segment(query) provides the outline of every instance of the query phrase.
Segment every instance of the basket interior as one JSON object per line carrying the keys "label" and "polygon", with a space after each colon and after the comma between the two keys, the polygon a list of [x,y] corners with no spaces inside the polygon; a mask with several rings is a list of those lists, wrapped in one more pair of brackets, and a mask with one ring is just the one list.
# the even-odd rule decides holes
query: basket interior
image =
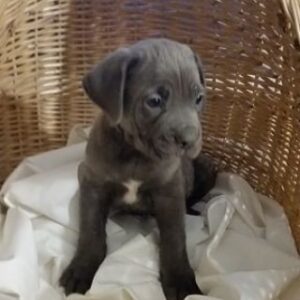
{"label": "basket interior", "polygon": [[200,1],[168,0],[164,1],[128,0],[122,1],[72,0],[2,0],[0,4],[0,114],[0,181],[4,180],[13,167],[26,156],[63,145],[71,127],[76,124],[90,124],[98,111],[85,96],[81,86],[81,78],[90,66],[114,49],[147,37],[168,37],[190,45],[203,58],[208,88],[208,103],[204,119],[205,152],[209,153],[223,168],[240,174],[248,180],[256,190],[274,198],[284,206],[288,216],[296,239],[300,248],[300,92],[299,52],[296,48],[292,34],[288,31],[279,1],[273,0],[206,0]]}

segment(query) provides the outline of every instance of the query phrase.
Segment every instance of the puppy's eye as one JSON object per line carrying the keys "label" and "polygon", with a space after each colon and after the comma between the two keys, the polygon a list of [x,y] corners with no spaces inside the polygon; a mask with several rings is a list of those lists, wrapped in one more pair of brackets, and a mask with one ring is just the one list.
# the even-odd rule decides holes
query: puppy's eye
{"label": "puppy's eye", "polygon": [[151,108],[157,108],[162,106],[162,101],[163,103],[162,98],[158,95],[154,95],[152,96],[146,100],[146,104]]}
{"label": "puppy's eye", "polygon": [[203,98],[203,95],[201,94],[199,94],[196,99],[196,105],[198,105],[202,102]]}

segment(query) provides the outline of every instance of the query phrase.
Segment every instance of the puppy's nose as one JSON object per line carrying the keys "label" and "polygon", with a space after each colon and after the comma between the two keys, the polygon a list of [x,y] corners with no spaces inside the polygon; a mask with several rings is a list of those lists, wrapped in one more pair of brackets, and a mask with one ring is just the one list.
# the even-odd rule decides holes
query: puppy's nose
{"label": "puppy's nose", "polygon": [[186,126],[179,130],[178,130],[175,136],[175,140],[178,145],[182,148],[185,149],[191,147],[196,142],[198,134],[197,133],[197,129],[194,127],[190,126]]}

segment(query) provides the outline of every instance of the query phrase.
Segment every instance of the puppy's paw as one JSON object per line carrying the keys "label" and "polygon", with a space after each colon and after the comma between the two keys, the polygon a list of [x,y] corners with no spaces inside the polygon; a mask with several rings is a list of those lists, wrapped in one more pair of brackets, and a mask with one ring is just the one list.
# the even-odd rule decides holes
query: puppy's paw
{"label": "puppy's paw", "polygon": [[62,275],[59,281],[60,285],[64,288],[66,296],[73,293],[78,293],[83,294],[90,288],[93,278],[96,272],[99,265],[97,262],[93,262],[82,258],[77,258],[75,257],[70,264],[65,270]]}
{"label": "puppy's paw", "polygon": [[193,272],[189,272],[188,274],[182,275],[173,276],[167,280],[166,280],[164,276],[162,276],[162,284],[163,290],[167,300],[183,300],[189,295],[199,294],[202,295],[202,294],[201,290],[197,286]]}

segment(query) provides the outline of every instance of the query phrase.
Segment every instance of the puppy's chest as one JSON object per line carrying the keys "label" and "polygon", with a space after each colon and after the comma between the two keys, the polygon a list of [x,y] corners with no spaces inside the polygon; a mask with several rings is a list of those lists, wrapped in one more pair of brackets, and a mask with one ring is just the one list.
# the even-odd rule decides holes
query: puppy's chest
{"label": "puppy's chest", "polygon": [[119,203],[127,205],[134,205],[141,202],[145,202],[146,195],[148,195],[155,181],[153,178],[152,170],[151,169],[147,171],[144,167],[140,165],[137,169],[134,165],[130,163],[123,163],[118,166],[118,169],[114,170],[117,171],[111,179],[117,181],[121,188],[122,193],[119,193],[117,201]]}
{"label": "puppy's chest", "polygon": [[140,201],[140,197],[142,196],[142,190],[141,188],[143,184],[143,182],[138,180],[130,179],[129,180],[122,182],[121,185],[122,185],[124,189],[123,188],[124,191],[120,198],[121,202],[128,205],[131,205]]}

